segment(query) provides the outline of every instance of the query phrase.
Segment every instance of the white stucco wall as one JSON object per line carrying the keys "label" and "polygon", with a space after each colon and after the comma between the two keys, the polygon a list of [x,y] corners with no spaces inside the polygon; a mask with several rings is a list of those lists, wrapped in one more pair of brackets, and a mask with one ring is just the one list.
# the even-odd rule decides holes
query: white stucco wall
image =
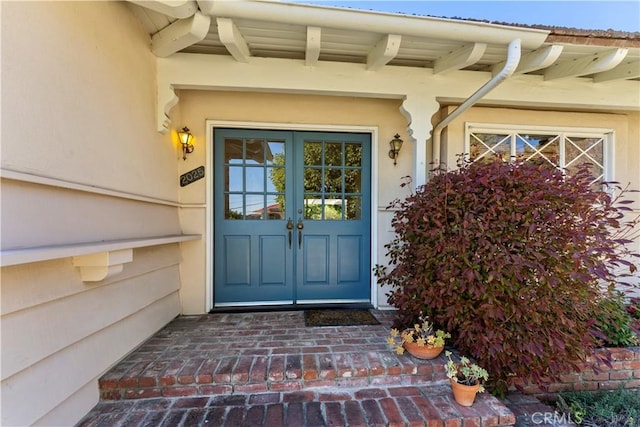
{"label": "white stucco wall", "polygon": [[[177,164],[180,159],[171,135],[161,136],[155,129],[156,59],[149,50],[150,39],[124,2],[1,2],[2,59],[1,236],[3,251],[58,247],[73,248],[82,243],[154,237],[179,234]],[[180,313],[179,282],[180,243],[133,249],[133,261],[125,264],[122,273],[98,282],[83,282],[72,258],[67,257],[2,267],[1,296],[1,409],[3,426],[47,425],[73,425],[98,402],[98,378],[119,359]]]}

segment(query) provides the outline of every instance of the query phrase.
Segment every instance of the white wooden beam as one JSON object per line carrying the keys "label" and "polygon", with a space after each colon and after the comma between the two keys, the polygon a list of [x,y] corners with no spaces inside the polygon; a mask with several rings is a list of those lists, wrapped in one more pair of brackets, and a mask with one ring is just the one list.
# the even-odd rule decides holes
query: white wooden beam
{"label": "white wooden beam", "polygon": [[[514,72],[515,73],[525,73],[549,67],[558,59],[563,50],[563,46],[559,45],[551,45],[530,52],[522,56],[518,66]],[[494,75],[501,70],[505,63],[504,61],[498,64],[497,64],[492,67],[492,72]]]}
{"label": "white wooden beam", "polygon": [[236,61],[241,62],[247,62],[251,56],[251,53],[247,43],[232,19],[218,17],[220,18],[216,18],[218,29],[218,34],[221,41]]}
{"label": "white wooden beam", "polygon": [[189,18],[177,20],[157,33],[152,38],[151,49],[154,54],[159,57],[166,57],[204,39],[209,31],[211,18],[199,12]]}
{"label": "white wooden beam", "polygon": [[593,81],[597,83],[615,80],[631,79],[640,78],[640,61],[627,61],[608,71],[599,73],[593,76]]}
{"label": "white wooden beam", "polygon": [[381,68],[397,56],[400,46],[402,37],[400,35],[392,34],[387,34],[377,43],[367,56],[367,69],[373,71],[377,70]]}
{"label": "white wooden beam", "polygon": [[628,53],[628,49],[622,48],[618,48],[571,60],[560,62],[553,65],[546,70],[544,74],[544,80],[551,80],[572,77],[576,77],[608,71],[612,69],[622,62]]}
{"label": "white wooden beam", "polygon": [[464,68],[475,63],[480,60],[486,49],[487,45],[484,43],[472,43],[474,44],[464,46],[457,50],[452,52],[448,55],[440,58],[435,61],[433,72],[435,74],[444,73],[450,71],[463,69]]}
{"label": "white wooden beam", "polygon": [[306,50],[305,55],[305,64],[308,66],[315,66],[317,63],[319,58],[321,47],[321,27],[308,26],[307,29]]}
{"label": "white wooden beam", "polygon": [[160,13],[175,18],[182,19],[187,18],[195,14],[198,9],[197,1],[191,0],[128,0],[129,2],[137,5]]}

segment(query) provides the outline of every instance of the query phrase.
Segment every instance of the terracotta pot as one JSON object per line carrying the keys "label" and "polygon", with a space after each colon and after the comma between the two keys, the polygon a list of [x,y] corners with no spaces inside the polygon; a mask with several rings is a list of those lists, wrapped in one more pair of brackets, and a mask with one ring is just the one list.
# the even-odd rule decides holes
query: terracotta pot
{"label": "terracotta pot", "polygon": [[419,346],[414,342],[409,343],[405,342],[403,345],[406,350],[412,355],[418,358],[423,359],[432,359],[438,357],[443,350],[444,346],[439,347]]}
{"label": "terracotta pot", "polygon": [[472,386],[461,384],[457,382],[450,379],[450,383],[452,388],[453,394],[455,400],[459,405],[468,407],[473,405],[476,395],[479,389],[480,385],[479,383]]}

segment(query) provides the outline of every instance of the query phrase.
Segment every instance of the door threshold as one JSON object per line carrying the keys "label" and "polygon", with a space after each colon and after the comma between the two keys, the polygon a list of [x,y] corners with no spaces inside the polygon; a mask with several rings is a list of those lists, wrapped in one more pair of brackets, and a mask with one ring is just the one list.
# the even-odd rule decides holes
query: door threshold
{"label": "door threshold", "polygon": [[263,312],[292,311],[317,310],[322,309],[374,309],[373,305],[369,302],[355,302],[353,303],[330,303],[308,304],[293,304],[273,305],[251,306],[232,306],[214,307],[209,312],[210,314],[223,313],[240,313]]}

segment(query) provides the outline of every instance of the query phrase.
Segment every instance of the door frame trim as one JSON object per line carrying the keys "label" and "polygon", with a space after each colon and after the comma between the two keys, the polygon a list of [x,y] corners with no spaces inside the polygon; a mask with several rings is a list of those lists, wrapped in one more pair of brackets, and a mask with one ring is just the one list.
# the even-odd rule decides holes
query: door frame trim
{"label": "door frame trim", "polygon": [[206,313],[213,309],[213,290],[214,286],[213,265],[214,237],[213,204],[213,174],[214,161],[213,157],[214,147],[213,130],[218,127],[227,128],[276,130],[290,131],[342,132],[349,133],[367,133],[371,135],[371,188],[370,211],[371,222],[370,260],[371,264],[370,279],[371,286],[370,293],[370,300],[373,307],[378,307],[378,296],[377,282],[372,268],[377,264],[377,260],[378,224],[378,135],[379,131],[377,126],[337,125],[288,123],[280,122],[262,122],[219,120],[210,119],[205,122],[206,137],[205,184],[205,302]]}

